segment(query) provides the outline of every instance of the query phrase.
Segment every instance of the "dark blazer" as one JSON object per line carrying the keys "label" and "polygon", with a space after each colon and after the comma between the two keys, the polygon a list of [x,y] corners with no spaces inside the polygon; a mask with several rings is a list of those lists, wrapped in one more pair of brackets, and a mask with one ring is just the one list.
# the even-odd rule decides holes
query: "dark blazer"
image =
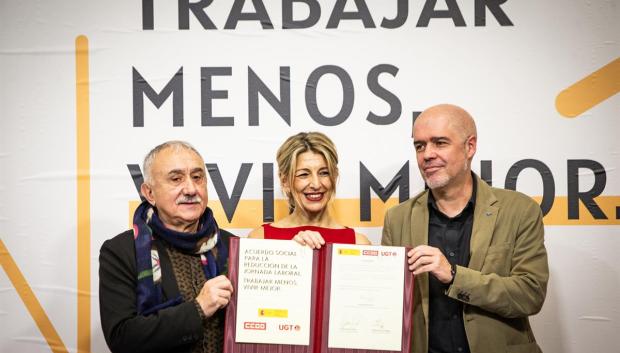
{"label": "dark blazer", "polygon": [[[540,352],[536,342],[527,317],[539,312],[544,302],[549,274],[546,250],[544,244],[544,231],[540,207],[530,198],[518,192],[491,187],[476,176],[477,192],[470,248],[470,261],[467,267],[458,266],[454,281],[445,294],[464,303],[463,316],[466,333],[472,353],[506,352]],[[428,243],[428,191],[424,191],[411,199],[389,210],[385,216],[382,245],[395,245],[413,247]],[[428,306],[429,302],[428,273],[416,276],[413,321],[414,330],[412,348],[413,353],[428,353]]]}
{"label": "dark blazer", "polygon": [[[136,298],[137,276],[135,247],[132,230],[128,230],[104,242],[100,250],[99,285],[100,318],[105,339],[109,348],[113,352],[190,352],[194,343],[203,337],[203,329],[202,320],[194,301],[184,302],[176,306],[163,309],[156,314],[143,316],[137,314]],[[162,274],[162,287],[165,300],[179,296],[179,291],[165,246],[155,238],[154,243],[158,249]],[[227,247],[232,234],[220,229],[220,239]],[[218,266],[223,269],[228,258],[219,257]],[[224,309],[215,314],[223,315]]]}

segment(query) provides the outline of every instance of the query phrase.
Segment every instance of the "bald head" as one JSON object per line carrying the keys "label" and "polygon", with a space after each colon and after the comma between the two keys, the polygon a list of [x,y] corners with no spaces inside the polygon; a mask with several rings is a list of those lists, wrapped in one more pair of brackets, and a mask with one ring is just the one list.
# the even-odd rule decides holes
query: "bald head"
{"label": "bald head", "polygon": [[476,126],[471,116],[463,109],[455,105],[441,104],[429,108],[422,112],[415,121],[413,128],[413,136],[417,162],[422,176],[429,188],[433,190],[444,190],[451,189],[456,190],[471,183],[470,169],[472,159],[476,151],[477,141]]}
{"label": "bald head", "polygon": [[439,104],[426,109],[419,115],[415,121],[413,128],[415,132],[416,126],[420,128],[424,126],[432,123],[438,120],[445,122],[447,127],[456,132],[464,141],[471,136],[477,137],[477,132],[475,122],[469,113],[459,106],[448,104]]}

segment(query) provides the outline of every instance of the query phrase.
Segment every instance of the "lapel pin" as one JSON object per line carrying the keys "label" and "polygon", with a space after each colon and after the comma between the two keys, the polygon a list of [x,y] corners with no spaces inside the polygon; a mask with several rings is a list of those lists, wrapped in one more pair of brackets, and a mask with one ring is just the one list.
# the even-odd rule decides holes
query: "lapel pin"
{"label": "lapel pin", "polygon": [[484,214],[486,214],[486,216],[491,216],[492,214],[492,212],[488,211]]}

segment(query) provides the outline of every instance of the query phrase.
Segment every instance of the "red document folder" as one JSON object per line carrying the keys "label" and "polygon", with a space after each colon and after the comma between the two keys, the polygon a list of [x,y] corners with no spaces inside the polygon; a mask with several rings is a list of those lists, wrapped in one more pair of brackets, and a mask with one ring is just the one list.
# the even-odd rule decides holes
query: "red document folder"
{"label": "red document folder", "polygon": [[[226,310],[224,348],[224,353],[366,353],[392,353],[396,351],[362,349],[328,348],[328,332],[329,326],[331,270],[332,244],[328,244],[320,250],[315,250],[313,256],[312,291],[311,295],[310,318],[313,328],[310,332],[310,345],[265,344],[259,343],[237,343],[235,338],[236,322],[236,316],[238,281],[239,255],[239,238],[230,238],[228,275],[235,290]],[[405,269],[404,274],[402,345],[399,352],[410,353],[411,344],[413,299],[413,277],[407,268],[406,258],[403,264]]]}

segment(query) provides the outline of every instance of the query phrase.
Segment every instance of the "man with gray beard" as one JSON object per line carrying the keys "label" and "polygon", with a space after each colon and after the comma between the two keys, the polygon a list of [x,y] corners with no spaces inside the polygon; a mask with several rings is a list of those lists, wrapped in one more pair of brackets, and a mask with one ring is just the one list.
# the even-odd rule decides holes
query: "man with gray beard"
{"label": "man with gray beard", "polygon": [[427,109],[415,120],[412,133],[418,167],[428,189],[388,211],[385,215],[382,244],[413,247],[408,253],[409,268],[415,276],[412,349],[414,353],[437,353],[540,352],[529,323],[528,316],[538,313],[544,302],[549,274],[541,209],[531,198],[517,192],[490,187],[471,171],[471,162],[477,148],[477,131],[473,118],[463,109],[454,105],[442,104]]}
{"label": "man with gray beard", "polygon": [[143,164],[144,182],[141,187],[141,194],[146,200],[135,210],[133,229],[120,234],[104,243],[100,250],[99,291],[101,324],[107,344],[112,352],[223,352],[224,308],[230,300],[233,288],[227,277],[228,239],[232,235],[218,227],[212,212],[207,206],[207,176],[203,159],[193,146],[183,141],[169,141],[156,147],[147,154]]}

